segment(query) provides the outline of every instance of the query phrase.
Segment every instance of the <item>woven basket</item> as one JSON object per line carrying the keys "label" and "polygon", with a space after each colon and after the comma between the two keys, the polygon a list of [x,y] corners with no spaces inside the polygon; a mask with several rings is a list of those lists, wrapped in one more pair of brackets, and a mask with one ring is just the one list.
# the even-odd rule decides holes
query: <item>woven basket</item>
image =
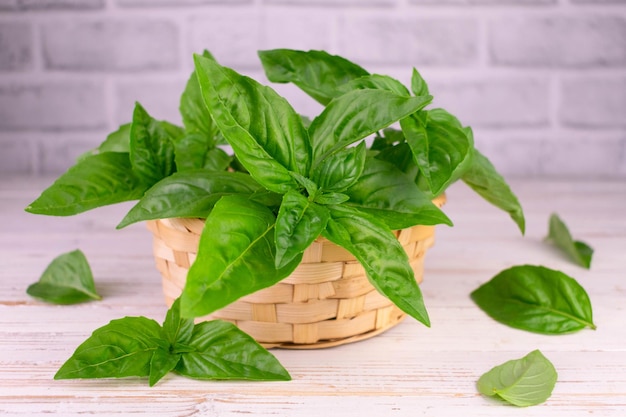
{"label": "woven basket", "polygon": [[[264,346],[297,349],[324,348],[365,339],[376,335],[396,325],[405,317],[404,313],[370,284],[360,263],[346,250],[323,238],[318,238],[305,250],[302,261],[292,274],[277,284],[244,297],[200,320],[222,319],[233,323],[253,337]],[[204,221],[199,219],[162,219],[148,222],[148,228],[153,234],[153,249],[157,266],[163,278],[163,289],[167,305],[171,305],[180,295],[184,287],[188,269],[195,259]],[[434,244],[434,226],[416,226],[394,232],[408,255],[418,283],[422,281],[424,256],[427,249]],[[445,196],[441,196],[432,201],[440,208],[445,201]]]}

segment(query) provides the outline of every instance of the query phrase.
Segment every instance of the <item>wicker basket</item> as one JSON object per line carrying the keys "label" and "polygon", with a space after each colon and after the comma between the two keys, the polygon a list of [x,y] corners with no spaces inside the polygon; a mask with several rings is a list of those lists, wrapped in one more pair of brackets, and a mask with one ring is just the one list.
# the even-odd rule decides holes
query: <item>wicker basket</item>
{"label": "wicker basket", "polygon": [[[298,349],[324,348],[365,339],[376,335],[396,325],[405,317],[404,313],[386,298],[378,293],[369,282],[361,265],[349,252],[323,238],[318,238],[305,252],[301,263],[292,274],[277,284],[244,297],[200,320],[220,319],[232,322],[265,346]],[[157,266],[163,278],[163,290],[167,304],[171,305],[180,295],[184,286],[188,270],[195,258],[204,221],[199,219],[163,219],[148,222],[148,228],[153,234],[154,250]],[[417,281],[422,282],[425,251],[434,244],[434,226],[415,226],[394,232],[408,254]],[[445,197],[441,196],[432,201],[440,207],[445,201]]]}

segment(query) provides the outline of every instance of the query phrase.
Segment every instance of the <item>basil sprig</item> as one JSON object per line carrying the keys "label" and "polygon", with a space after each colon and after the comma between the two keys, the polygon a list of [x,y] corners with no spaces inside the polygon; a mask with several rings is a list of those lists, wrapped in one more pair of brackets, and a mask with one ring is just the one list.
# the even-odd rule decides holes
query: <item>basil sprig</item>
{"label": "basil sprig", "polygon": [[179,303],[177,300],[168,312],[163,325],[145,317],[127,317],[115,320],[93,332],[91,336],[77,348],[73,355],[64,363],[55,375],[54,379],[100,378],[148,377],[151,387],[171,371],[191,378],[207,380],[233,379],[278,381],[291,380],[290,376],[276,358],[249,336],[230,323],[219,321],[204,322],[194,325],[193,319],[181,318],[179,310]]}

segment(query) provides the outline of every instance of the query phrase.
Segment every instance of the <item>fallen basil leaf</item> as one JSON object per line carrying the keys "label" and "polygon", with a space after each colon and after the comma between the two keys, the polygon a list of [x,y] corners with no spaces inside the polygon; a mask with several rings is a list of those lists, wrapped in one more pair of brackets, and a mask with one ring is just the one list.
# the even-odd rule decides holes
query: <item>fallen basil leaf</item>
{"label": "fallen basil leaf", "polygon": [[91,269],[85,256],[80,250],[75,250],[61,255],[54,259],[45,270],[37,283],[30,285],[27,289],[28,294],[52,303],[61,304],[73,304],[91,300],[99,300],[102,298],[97,294]]}
{"label": "fallen basil leaf", "polygon": [[573,260],[578,264],[588,269],[590,268],[593,253],[593,249],[585,243],[581,241],[575,241],[572,237],[568,228],[565,223],[561,220],[557,214],[553,213],[550,218],[549,223],[549,233],[545,240],[554,244],[563,251]]}
{"label": "fallen basil leaf", "polygon": [[553,270],[539,266],[525,265],[512,267],[497,274],[494,278],[471,293],[471,297],[481,309],[494,319],[509,326],[533,332],[547,334],[559,334],[577,331],[587,327],[595,329],[592,319],[592,307],[587,293],[574,279],[559,271]]}
{"label": "fallen basil leaf", "polygon": [[480,377],[477,383],[478,390],[483,394],[489,396],[497,395],[511,404],[522,407],[536,405],[544,402],[550,397],[557,380],[557,373],[553,365],[539,350],[535,350],[524,357],[520,359],[508,361],[501,365],[495,367]]}
{"label": "fallen basil leaf", "polygon": [[174,352],[169,349],[166,350],[160,347],[154,351],[150,361],[149,380],[149,386],[153,386],[166,375],[170,372],[173,371],[180,361],[182,354]]}

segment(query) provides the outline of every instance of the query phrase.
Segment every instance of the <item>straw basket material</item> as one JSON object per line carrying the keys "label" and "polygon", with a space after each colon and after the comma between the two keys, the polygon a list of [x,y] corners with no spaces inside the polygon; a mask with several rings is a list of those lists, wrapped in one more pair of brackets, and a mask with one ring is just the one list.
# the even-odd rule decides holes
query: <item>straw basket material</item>
{"label": "straw basket material", "polygon": [[[320,237],[305,252],[301,263],[292,274],[277,284],[244,297],[200,320],[220,319],[232,322],[265,346],[297,349],[324,348],[361,340],[374,336],[398,324],[406,315],[369,283],[362,266],[348,251]],[[204,221],[199,219],[163,219],[148,222],[148,228],[153,234],[153,248],[157,266],[163,278],[163,290],[167,304],[171,305],[180,295],[184,287],[188,269],[195,259]],[[394,232],[407,253],[417,281],[422,282],[425,251],[434,244],[434,226],[415,226]],[[432,201],[439,207],[445,202],[445,197],[441,196]]]}

